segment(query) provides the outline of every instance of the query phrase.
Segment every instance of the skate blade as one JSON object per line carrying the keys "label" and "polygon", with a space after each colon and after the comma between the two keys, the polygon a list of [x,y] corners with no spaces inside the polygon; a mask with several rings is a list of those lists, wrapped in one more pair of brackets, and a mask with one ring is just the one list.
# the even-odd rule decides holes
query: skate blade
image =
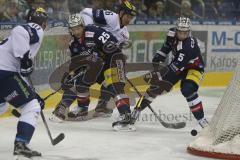
{"label": "skate blade", "polygon": [[22,155],[14,155],[14,160],[43,160],[43,157],[39,156],[30,157],[26,157]]}
{"label": "skate blade", "polygon": [[15,155],[14,158],[14,160],[33,160],[30,158],[28,158],[24,156],[20,155]]}
{"label": "skate blade", "polygon": [[50,121],[56,123],[63,123],[65,121],[63,120],[60,118],[59,118],[53,114],[49,117],[49,119]]}
{"label": "skate blade", "polygon": [[14,158],[14,160],[42,160],[42,157],[29,157],[29,158],[22,155],[15,155]]}
{"label": "skate blade", "polygon": [[93,117],[97,117],[108,118],[112,116],[112,113],[107,113],[99,112],[95,112],[93,116]]}
{"label": "skate blade", "polygon": [[113,129],[116,131],[121,132],[131,132],[136,131],[136,127],[132,125],[120,126],[122,125],[115,125],[114,127],[113,125]]}
{"label": "skate blade", "polygon": [[87,116],[80,116],[76,117],[69,117],[65,120],[70,121],[85,121],[89,120],[89,117]]}

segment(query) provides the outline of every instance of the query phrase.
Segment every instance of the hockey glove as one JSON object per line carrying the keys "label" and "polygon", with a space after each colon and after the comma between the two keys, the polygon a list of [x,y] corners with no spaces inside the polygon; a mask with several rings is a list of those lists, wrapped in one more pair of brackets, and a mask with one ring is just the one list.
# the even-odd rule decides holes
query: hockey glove
{"label": "hockey glove", "polygon": [[144,76],[144,81],[148,83],[149,84],[154,84],[155,81],[155,83],[162,80],[162,77],[160,72],[156,71],[151,71],[153,72],[150,72],[145,75]]}
{"label": "hockey glove", "polygon": [[152,60],[152,63],[154,70],[159,70],[159,66],[163,64],[166,58],[166,57],[163,56],[158,53],[156,53]]}
{"label": "hockey glove", "polygon": [[33,71],[33,63],[31,59],[29,57],[29,50],[28,52],[24,54],[23,58],[20,59],[20,74],[24,77],[26,77],[30,75]]}

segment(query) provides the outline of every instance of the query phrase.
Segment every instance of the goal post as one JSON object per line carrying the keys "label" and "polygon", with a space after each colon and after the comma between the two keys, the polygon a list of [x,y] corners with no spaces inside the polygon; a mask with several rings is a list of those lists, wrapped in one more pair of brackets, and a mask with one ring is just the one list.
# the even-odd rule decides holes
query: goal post
{"label": "goal post", "polygon": [[238,64],[234,72],[233,77],[224,94],[217,109],[214,114],[210,123],[209,126],[202,130],[202,131],[193,142],[191,142],[187,148],[187,151],[192,154],[207,157],[232,160],[240,160],[240,64]]}

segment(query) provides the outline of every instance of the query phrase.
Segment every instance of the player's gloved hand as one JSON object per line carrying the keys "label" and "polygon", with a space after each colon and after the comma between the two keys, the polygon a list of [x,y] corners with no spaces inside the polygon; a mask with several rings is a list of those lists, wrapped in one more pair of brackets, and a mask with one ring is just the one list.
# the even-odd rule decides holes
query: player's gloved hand
{"label": "player's gloved hand", "polygon": [[156,53],[152,60],[152,63],[154,70],[159,70],[159,66],[160,68],[161,66],[165,60],[165,57],[161,56],[160,54]]}
{"label": "player's gloved hand", "polygon": [[42,110],[44,109],[45,105],[45,101],[41,98],[39,94],[35,93],[36,97],[36,98],[38,101],[40,105]]}
{"label": "player's gloved hand", "polygon": [[127,49],[131,47],[132,45],[132,41],[128,40],[125,41],[117,43],[117,47],[120,49]]}
{"label": "player's gloved hand", "polygon": [[32,60],[29,56],[29,51],[25,54],[24,54],[23,58],[20,59],[20,74],[24,77],[26,77],[30,75],[33,71],[33,64]]}
{"label": "player's gloved hand", "polygon": [[63,90],[67,90],[74,86],[74,80],[72,80],[72,79],[74,75],[74,73],[71,73],[65,72],[63,75],[61,82],[61,87]]}
{"label": "player's gloved hand", "polygon": [[153,71],[148,73],[144,76],[144,81],[148,83],[149,84],[155,84],[163,79],[162,78],[160,71]]}

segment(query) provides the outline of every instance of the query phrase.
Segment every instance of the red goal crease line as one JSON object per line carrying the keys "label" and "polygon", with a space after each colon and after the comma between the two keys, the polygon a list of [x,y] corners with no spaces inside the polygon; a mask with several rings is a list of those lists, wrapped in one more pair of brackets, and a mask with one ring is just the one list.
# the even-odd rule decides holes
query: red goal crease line
{"label": "red goal crease line", "polygon": [[215,158],[229,160],[240,160],[240,154],[233,154],[227,153],[211,152],[198,150],[194,148],[190,147],[188,147],[187,150],[188,153],[195,155],[204,157]]}

